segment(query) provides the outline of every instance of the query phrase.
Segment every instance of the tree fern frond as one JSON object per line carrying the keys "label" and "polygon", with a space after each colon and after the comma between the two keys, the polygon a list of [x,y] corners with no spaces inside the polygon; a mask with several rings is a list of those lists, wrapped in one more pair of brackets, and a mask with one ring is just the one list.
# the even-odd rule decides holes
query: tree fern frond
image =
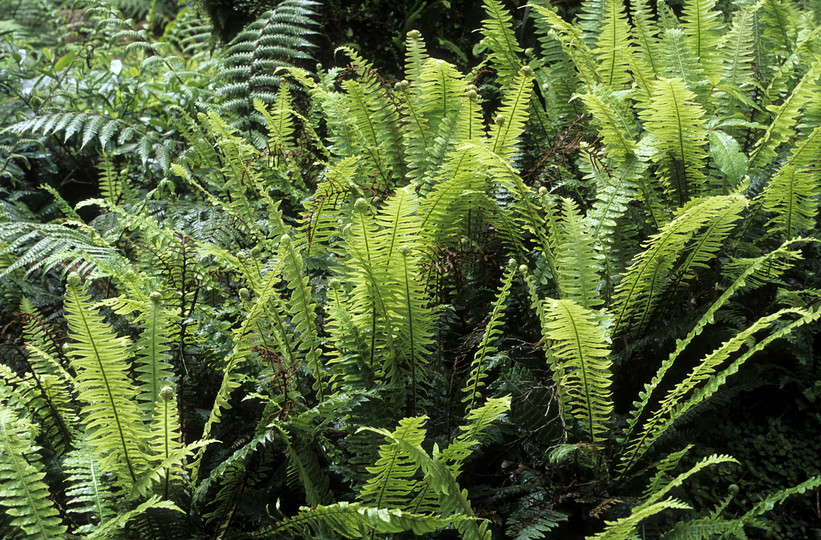
{"label": "tree fern frond", "polygon": [[22,537],[36,539],[63,538],[67,531],[52,500],[44,480],[46,473],[34,441],[35,428],[25,420],[17,417],[15,410],[6,405],[5,387],[0,387],[3,392],[0,396],[0,454],[0,480],[2,484],[0,491],[0,505],[6,508],[5,513],[10,519],[4,521],[5,537]]}

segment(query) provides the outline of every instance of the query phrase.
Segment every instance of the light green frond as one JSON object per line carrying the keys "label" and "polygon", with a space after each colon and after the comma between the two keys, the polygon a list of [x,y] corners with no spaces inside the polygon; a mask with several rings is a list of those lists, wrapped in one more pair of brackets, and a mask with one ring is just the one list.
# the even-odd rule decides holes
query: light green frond
{"label": "light green frond", "polygon": [[648,78],[652,79],[662,70],[657,55],[659,44],[658,36],[659,30],[653,16],[652,9],[647,0],[630,0],[630,12],[633,23],[632,28],[633,37],[638,47],[637,55]]}
{"label": "light green frond", "polygon": [[17,417],[15,410],[5,404],[7,395],[0,395],[0,486],[0,506],[5,507],[4,513],[6,518],[0,529],[4,537],[42,540],[64,538],[67,530],[60,517],[44,481],[46,474],[45,468],[40,461],[39,449],[34,442],[35,427],[23,419]]}
{"label": "light green frond", "polygon": [[[693,370],[670,390],[660,402],[657,409],[649,416],[641,429],[626,444],[618,468],[620,474],[627,473],[652,446],[677,420],[694,407],[702,403],[711,396],[753,355],[766,347],[775,340],[790,334],[794,329],[821,318],[821,311],[808,311],[792,308],[787,308],[770,315],[762,317],[702,358]],[[766,332],[759,340],[754,337],[758,332]]]}
{"label": "light green frond", "polygon": [[595,238],[589,229],[587,221],[583,219],[576,203],[570,199],[562,198],[562,217],[556,229],[555,250],[556,280],[562,299],[569,299],[588,309],[595,309],[603,303],[599,293],[601,282],[601,254],[594,249]]}
{"label": "light green frond", "polygon": [[606,87],[620,87],[631,81],[631,74],[629,73],[630,55],[632,55],[629,28],[623,0],[601,0],[603,15],[601,30],[597,37],[594,53],[599,64],[598,71],[602,84]]}
{"label": "light green frond", "polygon": [[421,75],[422,67],[429,57],[423,37],[418,30],[412,30],[407,33],[405,44],[406,49],[405,54],[405,79],[413,85]]}
{"label": "light green frond", "polygon": [[721,77],[722,59],[719,46],[724,31],[723,14],[715,9],[716,0],[685,0],[682,12],[682,25],[690,50],[692,50],[701,66],[705,77],[714,85],[718,83]]}
{"label": "light green frond", "polygon": [[647,323],[662,293],[667,287],[666,279],[681,255],[694,249],[690,243],[695,233],[704,227],[708,227],[705,234],[698,236],[698,244],[702,249],[695,248],[692,262],[702,264],[714,256],[721,243],[722,235],[726,235],[733,220],[733,215],[741,212],[746,205],[741,197],[731,195],[711,198],[695,201],[681,210],[677,217],[663,228],[644,245],[645,249],[636,258],[616,288],[611,311],[616,319],[613,335],[620,335],[631,325],[641,329]]}
{"label": "light green frond", "polygon": [[[720,87],[729,87],[741,92],[749,91],[754,85],[754,79],[755,43],[753,29],[755,14],[761,5],[761,1],[747,6],[736,11],[733,16],[730,31],[725,34],[721,41],[721,54],[729,60],[724,63],[720,83]],[[739,102],[730,95],[722,99],[727,102],[723,107],[722,114],[731,115]]]}
{"label": "light green frond", "polygon": [[379,447],[379,458],[373,466],[367,469],[371,477],[359,493],[359,499],[363,504],[377,508],[393,508],[404,509],[412,498],[417,482],[415,476],[419,466],[403,446],[396,444],[396,439],[403,441],[406,445],[420,447],[425,438],[426,431],[423,427],[427,417],[411,417],[403,419],[386,443]]}
{"label": "light green frond", "polygon": [[572,61],[578,71],[580,78],[585,84],[589,85],[601,82],[598,72],[598,66],[591,48],[585,43],[582,31],[577,27],[566,22],[556,13],[548,7],[540,5],[533,5],[536,15],[544,19],[546,25],[552,28],[555,38],[559,40],[565,53]]}
{"label": "light green frond", "polygon": [[702,192],[702,181],[706,154],[703,147],[707,142],[707,132],[703,118],[705,111],[695,100],[696,96],[689,90],[682,79],[666,79],[653,82],[652,106],[639,114],[651,139],[645,139],[653,152],[652,159],[658,163],[668,192],[677,196],[679,206],[683,205],[686,201]]}
{"label": "light green frond", "polygon": [[510,410],[511,404],[510,396],[488,399],[482,406],[471,409],[466,416],[466,424],[460,427],[460,434],[442,452],[442,456],[455,478],[459,477],[463,463],[470,455],[475,447],[481,444],[485,435],[490,429],[493,422],[495,422]]}
{"label": "light green frond", "polygon": [[114,495],[114,486],[110,485],[110,479],[103,475],[96,458],[89,448],[84,445],[66,455],[61,465],[66,474],[66,496],[69,500],[68,513],[76,516],[84,524],[74,531],[79,534],[87,534],[111,519],[116,515],[116,499]]}
{"label": "light green frond", "polygon": [[679,28],[667,29],[662,35],[661,44],[661,57],[662,67],[661,74],[667,77],[682,79],[690,90],[702,92],[705,88],[704,82],[705,78],[702,67],[698,62],[684,32]]}
{"label": "light green frond", "polygon": [[170,327],[168,314],[161,304],[161,298],[159,293],[152,293],[149,303],[141,317],[142,333],[135,344],[137,355],[135,360],[137,377],[137,381],[141,383],[138,389],[139,393],[140,406],[145,414],[150,417],[155,404],[159,399],[160,390],[169,383],[173,375],[173,368],[170,363],[169,344]]}
{"label": "light green frond", "polygon": [[559,373],[559,389],[565,414],[575,419],[589,441],[601,446],[606,442],[611,413],[613,408],[610,387],[611,383],[610,362],[607,358],[610,352],[607,342],[606,328],[597,314],[571,300],[549,300],[545,301],[546,320],[542,327],[543,337],[549,341],[547,352],[551,369]]}
{"label": "light green frond", "polygon": [[593,122],[598,128],[598,136],[602,138],[609,156],[616,160],[630,158],[635,152],[638,145],[638,128],[636,120],[628,101],[631,92],[611,90],[601,85],[588,86],[588,92],[579,96],[584,103],[586,110],[593,115]]}
{"label": "light green frond", "polygon": [[588,536],[586,540],[621,540],[639,538],[635,533],[641,522],[668,509],[672,509],[689,510],[691,507],[677,499],[669,498],[662,501],[649,505],[642,505],[634,508],[630,515],[614,521],[605,521],[606,526],[604,531],[592,536]]}
{"label": "light green frond", "polygon": [[370,507],[357,503],[340,502],[329,506],[302,507],[297,515],[287,518],[268,528],[261,529],[260,538],[279,537],[314,537],[326,531],[330,531],[334,534],[344,538],[360,539],[370,534],[410,533],[418,537],[466,520],[463,516],[452,516],[444,518],[427,514],[415,514],[396,509],[383,509]]}
{"label": "light green frond", "polygon": [[498,112],[488,136],[490,149],[500,156],[509,160],[516,154],[519,140],[524,131],[529,115],[529,105],[532,93],[533,70],[526,66],[515,77],[513,81],[506,91],[502,101],[502,105]]}
{"label": "light green frond", "polygon": [[76,374],[80,402],[84,402],[82,417],[85,426],[87,443],[100,459],[101,471],[115,473],[119,484],[128,490],[134,486],[148,465],[144,449],[149,434],[142,420],[142,413],[136,401],[137,390],[126,376],[131,366],[128,357],[129,344],[125,338],[118,337],[94,308],[86,287],[80,283],[78,274],[71,274],[67,282],[65,306],[69,337],[72,341],[69,354]]}
{"label": "light green frond", "polygon": [[[655,390],[661,383],[668,371],[684,351],[703,330],[706,326],[714,323],[716,314],[739,291],[746,287],[753,288],[775,278],[781,272],[792,266],[792,262],[801,257],[800,251],[790,248],[799,241],[788,241],[775,250],[752,260],[736,261],[735,266],[741,270],[732,282],[691,328],[683,339],[676,340],[676,347],[662,363],[651,381],[645,384],[643,390],[639,392],[638,397],[630,414],[623,436],[625,438],[629,437],[637,426],[653,396]],[[726,272],[731,275],[735,272],[731,265]]]}
{"label": "light green frond", "polygon": [[294,137],[294,113],[291,108],[291,98],[289,88],[285,85],[281,85],[277,98],[273,106],[273,111],[269,112],[268,108],[264,102],[257,98],[253,99],[254,109],[263,117],[268,136],[268,151],[275,156],[293,149],[295,144]]}
{"label": "light green frond", "polygon": [[483,20],[482,27],[483,42],[490,51],[489,58],[491,64],[497,72],[500,86],[504,88],[511,84],[522,66],[520,59],[523,51],[515,36],[512,22],[513,18],[500,0],[483,0],[483,7],[486,16]]}
{"label": "light green frond", "polygon": [[817,81],[821,75],[821,61],[815,61],[792,90],[783,100],[780,105],[767,107],[773,115],[773,120],[761,137],[757,140],[753,149],[750,154],[750,166],[760,168],[768,166],[776,157],[780,146],[794,136],[796,123],[803,108],[813,99],[817,100],[821,90]]}
{"label": "light green frond", "polygon": [[815,228],[821,192],[821,164],[818,159],[821,154],[821,126],[802,140],[798,141],[786,161],[771,178],[762,195],[762,205],[765,210],[775,214],[768,224],[771,230],[780,232],[790,239]]}
{"label": "light green frond", "polygon": [[288,235],[284,235],[281,239],[279,247],[279,258],[282,262],[281,266],[284,280],[291,294],[288,304],[288,311],[296,338],[297,347],[305,356],[305,364],[314,377],[313,388],[317,393],[317,397],[321,402],[326,394],[324,368],[322,364],[317,327],[317,306],[314,300],[308,277],[305,273],[302,256]]}

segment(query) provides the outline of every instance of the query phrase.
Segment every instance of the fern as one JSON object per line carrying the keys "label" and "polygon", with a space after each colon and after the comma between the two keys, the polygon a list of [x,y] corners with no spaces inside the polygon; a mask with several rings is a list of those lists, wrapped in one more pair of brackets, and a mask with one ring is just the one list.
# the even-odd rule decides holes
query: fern
{"label": "fern", "polygon": [[592,311],[569,299],[545,301],[542,325],[543,337],[549,341],[550,345],[546,352],[551,369],[556,373],[564,414],[578,421],[588,440],[596,444],[603,444],[607,438],[608,424],[613,407],[610,395],[610,362],[607,358],[609,353],[605,329]]}
{"label": "fern", "polygon": [[488,376],[487,367],[490,357],[498,351],[495,343],[502,336],[502,326],[504,325],[505,305],[511,289],[516,270],[515,260],[510,260],[499,288],[490,314],[471,366],[471,372],[462,390],[464,394],[461,401],[465,404],[467,413],[475,409],[481,396],[480,391],[485,385],[484,381]]}
{"label": "fern", "polygon": [[607,87],[621,86],[629,82],[630,78],[628,67],[632,53],[627,18],[622,0],[602,0],[602,25],[596,41],[596,47],[593,51],[599,65],[599,75],[603,85]]}
{"label": "fern", "polygon": [[615,316],[614,335],[621,334],[634,320],[640,329],[646,324],[665,287],[664,280],[695,233],[707,225],[707,231],[699,240],[698,246],[686,266],[690,267],[695,263],[702,265],[716,254],[721,245],[721,238],[727,234],[729,226],[746,205],[740,196],[710,197],[694,202],[683,209],[676,218],[650,239],[643,252],[638,255],[633,265],[628,268],[621,282],[617,285],[611,311]]}
{"label": "fern", "polygon": [[504,88],[511,84],[514,78],[521,69],[521,62],[519,58],[523,51],[515,37],[512,22],[512,17],[499,0],[483,0],[483,8],[486,14],[482,24],[483,43],[490,50],[489,59],[497,73],[500,86]]}
{"label": "fern", "polygon": [[315,25],[317,3],[311,0],[284,0],[274,9],[266,12],[235,36],[225,51],[218,79],[218,97],[226,109],[238,114],[241,119],[239,129],[248,129],[256,122],[262,123],[263,118],[255,114],[253,100],[257,99],[266,104],[276,103],[278,90],[282,82],[282,77],[276,73],[278,68],[286,68],[311,59],[311,51],[314,47],[307,38],[314,32],[310,28]]}
{"label": "fern", "polygon": [[174,368],[169,364],[168,343],[168,315],[162,307],[160,293],[155,292],[150,295],[150,302],[142,317],[144,328],[140,338],[135,345],[139,353],[137,358],[135,371],[139,374],[137,379],[141,384],[139,391],[141,406],[145,414],[150,417],[162,389],[172,377]]}
{"label": "fern", "polygon": [[714,85],[718,83],[721,73],[721,59],[719,45],[723,31],[722,13],[714,10],[715,1],[707,0],[687,0],[684,5],[682,12],[682,26],[690,48],[696,56],[702,68],[705,77]]}
{"label": "fern", "polygon": [[14,409],[6,405],[9,396],[5,394],[7,388],[2,388],[3,392],[0,407],[0,475],[3,486],[0,490],[0,506],[5,507],[9,519],[3,527],[10,538],[22,538],[43,539],[64,537],[66,530],[53,503],[49,498],[48,488],[44,482],[45,468],[40,462],[39,448],[34,443],[35,428],[28,422],[18,417]]}
{"label": "fern", "polygon": [[114,490],[107,479],[101,472],[98,461],[86,446],[81,447],[67,455],[62,462],[62,467],[66,474],[66,497],[70,497],[70,505],[67,509],[68,513],[80,518],[84,524],[76,529],[75,533],[82,534],[92,533],[95,529],[115,516],[114,507],[115,503]]}
{"label": "fern", "polygon": [[821,152],[821,128],[816,128],[808,137],[797,142],[788,159],[773,176],[762,194],[762,205],[765,210],[776,214],[769,223],[773,230],[781,232],[789,239],[815,227],[815,219],[818,209],[818,198],[821,193],[821,171],[819,167],[817,157]]}
{"label": "fern", "polygon": [[117,337],[103,320],[91,307],[91,300],[85,287],[81,286],[79,275],[71,274],[67,283],[65,307],[70,336],[73,341],[70,351],[72,366],[77,373],[80,400],[85,402],[82,413],[87,443],[100,458],[101,470],[115,473],[119,484],[128,490],[134,487],[141,475],[147,469],[147,458],[142,448],[147,440],[147,431],[141,420],[141,412],[133,398],[137,393],[125,375],[128,370],[127,341]]}
{"label": "fern", "polygon": [[701,193],[701,182],[705,158],[703,147],[707,142],[707,133],[702,118],[705,113],[702,107],[692,100],[697,96],[688,90],[681,79],[667,79],[654,82],[650,109],[641,112],[640,116],[650,137],[646,142],[653,150],[652,159],[660,164],[660,175],[668,193],[677,195],[678,204],[682,205],[691,198]]}

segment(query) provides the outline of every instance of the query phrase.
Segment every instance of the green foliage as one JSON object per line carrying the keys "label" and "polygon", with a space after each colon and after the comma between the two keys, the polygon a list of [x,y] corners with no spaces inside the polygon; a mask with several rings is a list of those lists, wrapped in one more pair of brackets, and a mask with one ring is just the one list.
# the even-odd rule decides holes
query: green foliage
{"label": "green foliage", "polygon": [[[755,418],[801,418],[808,427],[818,390],[819,248],[819,75],[817,15],[787,1],[658,3],[585,0],[573,15],[540,0],[512,13],[498,0],[474,4],[481,41],[471,52],[421,31],[426,16],[464,4],[442,0],[392,8],[404,16],[405,61],[386,72],[352,45],[368,38],[343,16],[383,6],[376,0],[357,7],[303,0],[232,5],[242,17],[229,20],[219,1],[202,4],[213,26],[190,6],[153,2],[80,2],[75,8],[42,0],[11,4],[0,22],[0,176],[0,295],[0,423],[7,437],[0,453],[0,537],[393,537],[537,538],[578,536],[580,522],[590,538],[743,536],[751,528],[770,528],[776,505],[819,486],[797,463],[779,484],[735,471],[755,462],[733,416],[714,421],[722,407],[750,408]],[[459,64],[440,58],[436,49],[451,48]],[[147,17],[143,26],[124,19],[120,12]],[[328,41],[350,27],[345,44]],[[724,477],[745,486],[739,495]]]}

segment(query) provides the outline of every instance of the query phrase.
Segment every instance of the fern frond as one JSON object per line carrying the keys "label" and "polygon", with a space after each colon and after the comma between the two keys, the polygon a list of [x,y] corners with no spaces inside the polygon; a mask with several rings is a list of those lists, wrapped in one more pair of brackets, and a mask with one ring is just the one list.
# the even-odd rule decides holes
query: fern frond
{"label": "fern frond", "polygon": [[623,0],[600,0],[602,4],[602,25],[596,41],[596,47],[593,51],[599,64],[598,72],[602,83],[605,87],[623,86],[631,80],[629,69],[632,43],[631,43],[627,18],[625,11]]}
{"label": "fern frond", "polygon": [[0,387],[3,392],[0,396],[0,454],[0,505],[6,508],[5,513],[10,519],[4,521],[4,536],[36,539],[63,538],[67,531],[52,500],[44,480],[46,472],[34,441],[35,427],[23,419],[18,417],[14,409],[6,405],[5,387]]}
{"label": "fern frond", "polygon": [[668,191],[677,195],[679,204],[683,205],[686,201],[702,192],[701,180],[706,156],[703,147],[707,142],[707,131],[704,126],[704,109],[694,101],[696,96],[689,90],[681,79],[666,79],[655,81],[652,86],[653,90],[650,108],[641,112],[640,116],[647,131],[652,137],[648,143],[655,151],[651,158],[660,164],[663,178]]}
{"label": "fern frond", "polygon": [[519,137],[523,134],[525,125],[529,116],[529,105],[532,93],[533,70],[526,66],[514,78],[503,99],[502,105],[488,134],[489,144],[491,151],[508,160],[516,154]]}
{"label": "fern frond", "polygon": [[483,44],[490,50],[489,59],[497,74],[500,87],[505,88],[510,85],[522,66],[520,59],[523,50],[516,39],[513,28],[512,17],[500,0],[483,0],[483,8],[486,15],[482,23]]}
{"label": "fern frond", "polygon": [[249,538],[276,538],[286,536],[313,537],[327,531],[344,538],[357,539],[366,537],[368,533],[386,534],[407,532],[417,536],[431,533],[453,524],[457,524],[468,519],[461,516],[452,516],[444,518],[427,514],[415,514],[396,509],[384,509],[368,507],[358,503],[339,502],[333,505],[326,506],[302,507],[297,515],[287,518],[256,534],[249,535]]}
{"label": "fern frond", "polygon": [[147,459],[143,449],[149,435],[142,421],[142,414],[134,399],[138,393],[126,376],[130,366],[128,359],[128,341],[117,336],[94,309],[86,287],[81,285],[79,275],[72,273],[67,282],[65,306],[69,337],[73,342],[70,349],[71,364],[77,374],[79,397],[85,404],[82,411],[87,443],[100,458],[101,469],[106,472],[113,472],[117,477],[118,483],[128,490],[134,486],[147,467]]}
{"label": "fern frond", "polygon": [[[243,379],[243,375],[237,369],[250,358],[261,318],[266,314],[268,303],[277,296],[275,285],[281,281],[276,272],[271,271],[264,282],[256,293],[256,297],[252,306],[239,328],[235,330],[233,347],[224,369],[223,379],[208,418],[203,429],[202,440],[209,440],[213,426],[221,421],[223,411],[230,408],[229,400],[233,391],[237,389]],[[204,451],[204,445],[196,454],[191,473],[192,478],[196,478]]]}
{"label": "fern frond", "polygon": [[558,300],[547,300],[544,305],[545,317],[542,330],[544,338],[551,341],[547,353],[551,369],[557,372],[564,413],[578,421],[590,443],[603,445],[607,438],[608,426],[613,406],[610,394],[611,375],[606,330],[596,313],[568,299]]}
{"label": "fern frond", "polygon": [[817,157],[821,154],[821,127],[817,127],[805,138],[796,143],[786,161],[771,178],[762,195],[762,208],[775,214],[768,224],[773,230],[781,232],[790,240],[805,231],[809,231],[815,228],[819,202],[818,198],[821,193],[821,166]]}
{"label": "fern frond", "polygon": [[275,72],[279,68],[295,67],[299,63],[312,59],[311,52],[314,47],[307,38],[315,32],[311,28],[317,24],[315,8],[318,4],[311,0],[284,0],[272,10],[266,12],[236,35],[225,51],[218,78],[217,95],[225,108],[239,114],[242,129],[251,127],[251,122],[262,120],[254,115],[253,99],[258,99],[266,104],[274,104],[283,78]]}
{"label": "fern frond", "polygon": [[690,47],[701,66],[705,77],[714,85],[720,81],[722,59],[719,46],[724,30],[723,17],[720,11],[715,10],[715,0],[685,0],[682,12],[682,26]]}
{"label": "fern frond", "polygon": [[465,405],[467,412],[472,411],[478,404],[481,397],[481,390],[485,385],[484,381],[488,375],[486,369],[490,357],[497,352],[496,343],[502,335],[506,304],[517,268],[515,260],[510,260],[504,274],[480,342],[471,364],[471,372],[462,390],[463,394],[462,401]]}
{"label": "fern frond", "polygon": [[594,248],[595,237],[591,233],[587,223],[580,214],[578,207],[572,199],[562,198],[562,217],[555,230],[555,251],[556,281],[562,299],[570,299],[584,308],[595,309],[603,303],[599,293],[601,265],[601,255]]}
{"label": "fern frond", "polygon": [[141,318],[143,331],[135,345],[137,351],[136,364],[137,381],[142,383],[139,387],[139,394],[140,406],[149,418],[159,398],[160,391],[168,384],[173,375],[173,368],[170,363],[169,346],[169,315],[163,308],[161,304],[161,295],[156,292],[151,294],[149,303]]}
{"label": "fern frond", "polygon": [[[707,310],[692,327],[684,338],[676,341],[676,347],[662,363],[651,381],[645,384],[644,389],[640,391],[623,433],[623,438],[630,437],[651,400],[655,390],[661,383],[668,370],[672,367],[676,360],[701,332],[708,325],[713,323],[717,312],[739,291],[746,287],[752,288],[777,276],[779,271],[783,271],[792,266],[790,262],[801,257],[800,251],[791,249],[791,245],[799,241],[788,241],[778,248],[760,257],[750,260],[741,260],[734,263],[741,269],[738,275],[722,294]],[[734,272],[731,265],[727,271],[731,276]]]}
{"label": "fern frond", "polygon": [[[657,409],[647,420],[641,430],[626,445],[626,449],[623,453],[618,468],[620,474],[627,472],[674,423],[688,411],[708,398],[755,353],[763,349],[773,341],[789,334],[796,328],[821,318],[821,311],[812,312],[793,308],[787,308],[770,315],[762,317],[721,345],[702,359],[697,366],[662,399]],[[754,334],[768,329],[770,333],[756,342],[754,338]],[[746,351],[732,358],[743,347],[747,347]],[[797,316],[797,319],[790,321],[788,316]]]}
{"label": "fern frond", "polygon": [[637,324],[637,328],[643,328],[666,287],[665,280],[675,263],[686,249],[694,234],[703,227],[707,227],[705,234],[700,236],[691,263],[702,265],[716,254],[733,221],[746,205],[743,197],[736,195],[713,197],[694,202],[682,209],[679,215],[644,245],[645,250],[637,256],[635,262],[627,270],[621,282],[617,285],[611,311],[615,317],[614,335],[619,335],[631,324]]}
{"label": "fern frond", "polygon": [[322,401],[326,393],[324,386],[325,375],[320,356],[319,341],[316,325],[317,313],[317,307],[312,294],[308,276],[304,274],[304,266],[302,257],[291,240],[290,236],[284,235],[280,241],[280,250],[279,254],[282,265],[283,278],[287,287],[291,292],[288,310],[294,330],[298,337],[296,341],[298,349],[305,354],[305,363],[314,376],[313,388],[317,393],[318,400]]}
{"label": "fern frond", "polygon": [[766,167],[776,156],[780,146],[792,138],[795,132],[794,128],[801,110],[812,100],[817,98],[820,92],[818,83],[818,79],[821,74],[821,61],[816,61],[810,67],[793,89],[783,100],[780,105],[767,107],[774,115],[772,121],[762,136],[757,140],[753,149],[750,154],[750,166],[758,168]]}
{"label": "fern frond", "polygon": [[68,513],[78,516],[83,525],[74,531],[79,534],[89,534],[116,515],[115,504],[114,488],[101,472],[98,461],[87,446],[83,446],[65,456],[61,465],[66,474],[66,496],[69,500]]}
{"label": "fern frond", "polygon": [[663,76],[680,79],[684,81],[689,89],[701,94],[705,89],[705,79],[702,67],[691,48],[686,35],[680,28],[673,28],[665,31],[662,36],[661,44],[662,48]]}
{"label": "fern frond", "polygon": [[412,30],[407,33],[405,44],[406,48],[405,59],[405,79],[413,86],[421,75],[423,65],[429,57],[424,40],[421,34],[418,30]]}
{"label": "fern frond", "polygon": [[662,501],[649,505],[642,505],[634,508],[629,516],[613,521],[605,521],[606,526],[604,531],[592,536],[587,537],[588,540],[622,540],[630,538],[636,538],[635,532],[641,522],[668,509],[675,509],[688,510],[692,508],[685,503],[673,498],[669,498]]}
{"label": "fern frond", "polygon": [[[601,82],[595,57],[589,45],[585,43],[585,37],[580,29],[563,20],[560,16],[547,6],[539,5],[533,5],[535,12],[544,19],[545,23],[552,28],[555,36],[560,42],[565,53],[572,61],[578,71],[580,78],[585,84],[589,85]],[[594,1],[600,4],[599,0]]]}
{"label": "fern frond", "polygon": [[635,118],[627,100],[631,92],[610,90],[602,85],[588,86],[588,92],[579,96],[584,103],[587,111],[593,115],[593,122],[598,128],[598,133],[605,145],[607,154],[615,160],[626,159],[633,156],[638,146],[638,132]]}
{"label": "fern frond", "polygon": [[657,54],[659,43],[658,38],[659,30],[656,23],[653,18],[653,14],[650,6],[647,0],[631,0],[630,5],[630,12],[633,23],[632,28],[632,32],[635,42],[638,47],[638,56],[646,74],[648,78],[654,79],[661,69],[661,65],[658,63]]}
{"label": "fern frond", "polygon": [[395,508],[404,509],[410,501],[417,482],[414,477],[419,467],[410,454],[403,447],[396,444],[394,439],[400,439],[407,445],[420,447],[425,438],[426,431],[423,427],[427,417],[410,417],[402,420],[386,444],[379,446],[379,458],[373,466],[367,469],[372,476],[370,480],[364,485],[359,494],[359,499],[363,504],[377,508]]}

